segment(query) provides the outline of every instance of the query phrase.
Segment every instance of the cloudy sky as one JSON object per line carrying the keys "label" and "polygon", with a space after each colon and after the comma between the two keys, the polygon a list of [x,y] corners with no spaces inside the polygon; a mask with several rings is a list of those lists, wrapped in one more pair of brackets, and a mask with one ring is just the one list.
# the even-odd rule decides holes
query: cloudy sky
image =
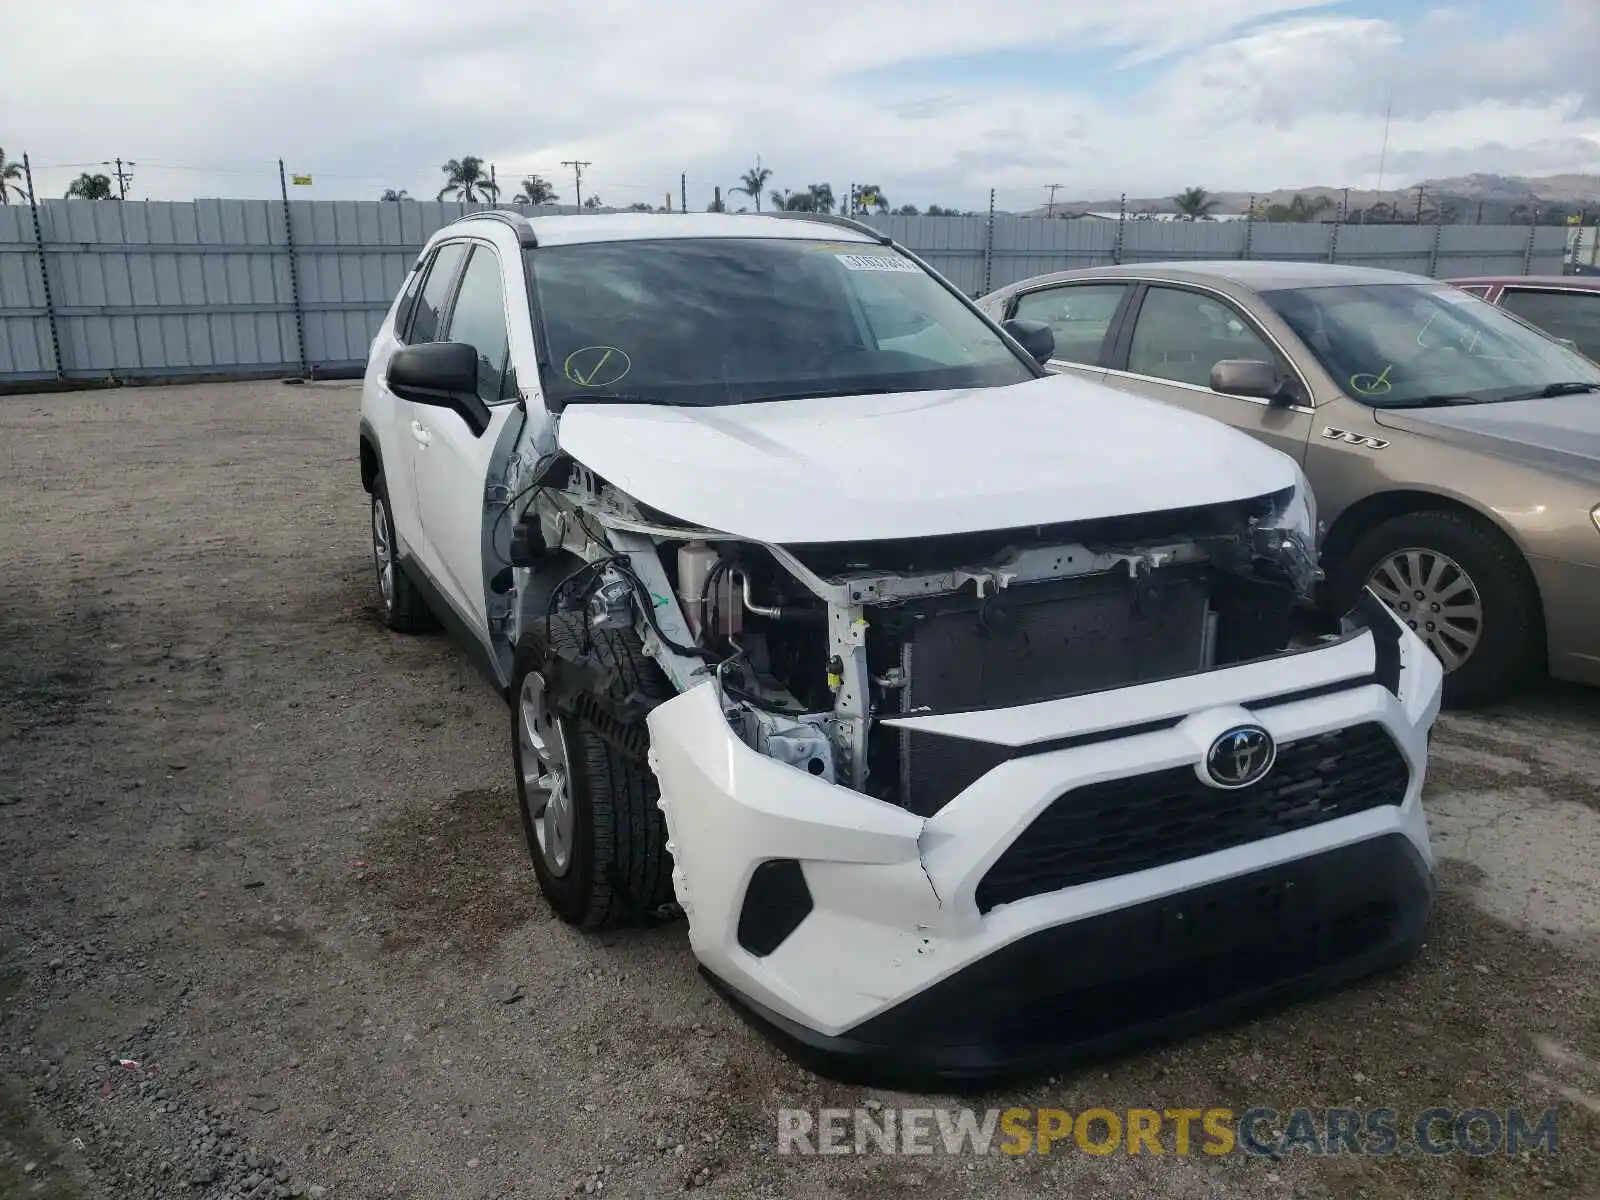
{"label": "cloudy sky", "polygon": [[384,186],[434,195],[445,159],[473,153],[495,163],[502,184],[538,171],[572,201],[569,159],[590,160],[584,188],[611,203],[660,202],[686,171],[692,207],[702,207],[760,157],[778,187],[876,181],[891,201],[981,206],[993,186],[1003,209],[1035,205],[1056,182],[1067,198],[1170,193],[1189,184],[1236,191],[1319,184],[1366,187],[1377,183],[1386,104],[1394,109],[1385,183],[1469,172],[1600,174],[1600,4],[1595,0],[877,0],[670,0],[478,0],[456,7],[433,0],[12,0],[0,4],[0,145],[11,159],[29,151],[45,194],[58,194],[79,170],[119,154],[137,162],[131,196],[167,199],[275,194],[278,157],[315,179],[303,198],[375,197]]}

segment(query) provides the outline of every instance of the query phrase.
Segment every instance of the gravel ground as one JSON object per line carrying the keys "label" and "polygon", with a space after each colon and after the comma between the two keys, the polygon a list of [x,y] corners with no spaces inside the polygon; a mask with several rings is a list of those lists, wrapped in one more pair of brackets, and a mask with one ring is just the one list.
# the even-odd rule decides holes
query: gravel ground
{"label": "gravel ground", "polygon": [[588,939],[555,922],[538,899],[513,806],[504,706],[447,640],[392,637],[379,627],[355,457],[355,387],[246,384],[17,397],[0,403],[0,1196],[28,1197],[527,1197],[584,1193],[651,1197],[692,1187],[723,1196],[932,1196],[1413,1197],[1600,1196],[1600,764],[1594,756],[1600,693],[1552,689],[1499,711],[1447,718],[1438,734],[1428,800],[1442,858],[1442,892],[1426,949],[1406,971],[1258,1021],[970,1104],[1128,1107],[1376,1106],[1560,1108],[1561,1154],[1439,1158],[1088,1156],[799,1157],[774,1153],[777,1108],[925,1102],[822,1083],[773,1053],[698,982],[681,926]]}

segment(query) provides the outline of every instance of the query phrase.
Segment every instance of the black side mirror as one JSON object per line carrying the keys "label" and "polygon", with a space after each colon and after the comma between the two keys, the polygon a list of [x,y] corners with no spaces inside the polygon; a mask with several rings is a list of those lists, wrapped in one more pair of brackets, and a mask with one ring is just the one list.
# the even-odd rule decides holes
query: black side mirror
{"label": "black side mirror", "polygon": [[478,395],[478,353],[472,345],[454,342],[432,342],[402,347],[391,357],[387,370],[386,381],[390,391],[399,398],[420,404],[450,409],[458,414],[476,437],[482,435],[490,423],[489,408]]}
{"label": "black side mirror", "polygon": [[1021,345],[1024,350],[1040,364],[1044,365],[1054,356],[1055,340],[1052,328],[1044,322],[1014,318],[1004,322],[1002,328]]}
{"label": "black side mirror", "polygon": [[1225,394],[1264,399],[1277,403],[1288,404],[1289,398],[1275,365],[1265,361],[1236,359],[1219,361],[1211,369],[1209,383],[1212,390]]}

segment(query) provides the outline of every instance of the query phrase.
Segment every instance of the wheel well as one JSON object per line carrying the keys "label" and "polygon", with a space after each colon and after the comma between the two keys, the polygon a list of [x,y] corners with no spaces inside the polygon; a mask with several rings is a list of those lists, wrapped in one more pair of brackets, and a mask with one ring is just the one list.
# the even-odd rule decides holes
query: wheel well
{"label": "wheel well", "polygon": [[365,491],[371,495],[380,467],[380,461],[377,451],[368,437],[362,435],[359,444],[359,454],[362,485]]}
{"label": "wheel well", "polygon": [[1404,514],[1427,511],[1448,511],[1464,516],[1488,528],[1511,544],[1521,556],[1521,551],[1497,524],[1469,505],[1442,495],[1420,491],[1388,491],[1367,496],[1343,511],[1324,537],[1321,549],[1321,559],[1330,577],[1335,572],[1343,558],[1368,531],[1385,521]]}
{"label": "wheel well", "polygon": [[1535,601],[1533,617],[1542,632],[1544,619],[1542,597],[1537,581],[1520,546],[1494,521],[1468,504],[1439,494],[1419,491],[1392,491],[1371,495],[1347,508],[1335,521],[1322,542],[1321,559],[1327,578],[1322,597],[1324,607],[1331,598],[1331,584],[1344,558],[1366,533],[1384,521],[1405,514],[1428,511],[1451,512],[1468,519],[1504,542],[1514,553],[1524,582]]}

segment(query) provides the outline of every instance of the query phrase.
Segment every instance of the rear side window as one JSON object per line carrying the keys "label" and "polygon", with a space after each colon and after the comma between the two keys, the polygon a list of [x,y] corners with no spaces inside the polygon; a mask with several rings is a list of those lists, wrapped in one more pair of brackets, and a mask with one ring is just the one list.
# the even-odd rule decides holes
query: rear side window
{"label": "rear side window", "polygon": [[1043,289],[1023,294],[1016,302],[1013,318],[1045,322],[1052,328],[1055,338],[1054,358],[1064,361],[1092,365],[1105,365],[1103,356],[1106,336],[1127,289],[1127,284],[1078,284]]}
{"label": "rear side window", "polygon": [[1586,357],[1600,361],[1600,292],[1548,291],[1507,288],[1501,300],[1501,306],[1553,336],[1571,340]]}
{"label": "rear side window", "polygon": [[439,248],[430,267],[418,298],[409,331],[402,340],[409,344],[419,344],[439,340],[441,314],[447,303],[450,289],[466,249],[463,243],[455,242],[446,244]]}

